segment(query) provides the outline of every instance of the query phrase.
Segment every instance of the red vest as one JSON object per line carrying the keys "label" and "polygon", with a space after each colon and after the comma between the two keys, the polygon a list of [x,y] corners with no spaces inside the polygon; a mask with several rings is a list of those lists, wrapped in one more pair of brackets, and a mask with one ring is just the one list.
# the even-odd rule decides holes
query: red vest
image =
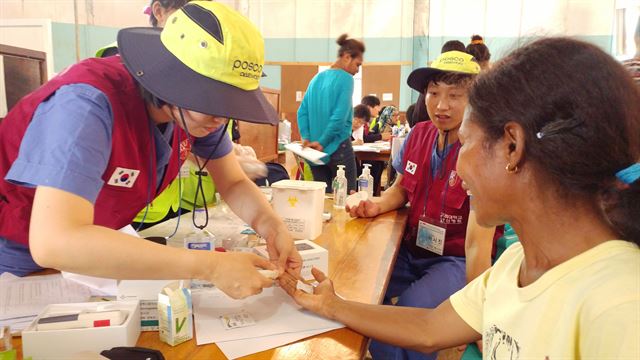
{"label": "red vest", "polygon": [[[405,150],[402,161],[404,172],[400,185],[406,190],[410,204],[409,218],[403,241],[412,254],[418,257],[432,257],[436,254],[416,246],[416,237],[419,219],[422,215],[426,200],[426,216],[447,224],[443,256],[465,256],[465,239],[468,216],[470,209],[468,196],[461,186],[462,181],[455,171],[458,152],[460,146],[459,142],[454,143],[444,160],[442,172],[436,170],[436,175],[432,178],[430,172],[432,151],[438,138],[438,129],[430,122],[422,122],[417,124],[412,128],[411,135],[405,145]],[[491,253],[495,254],[495,242],[502,234],[502,226],[494,234],[494,246]]]}
{"label": "red vest", "polygon": [[[30,94],[21,99],[0,124],[0,237],[27,245],[31,210],[35,189],[13,185],[4,179],[12,164],[17,157],[21,141],[38,105],[55,93],[57,89],[64,85],[78,83],[88,84],[103,92],[109,100],[113,116],[112,147],[109,161],[106,169],[102,176],[104,183],[94,205],[94,224],[118,229],[130,223],[137,213],[176,177],[178,170],[178,156],[173,155],[179,148],[179,139],[187,138],[179,127],[174,127],[171,156],[160,188],[156,190],[156,152],[150,126],[154,126],[149,118],[137,84],[121,62],[119,56],[100,59],[88,59],[70,67]],[[131,188],[108,185],[117,167],[141,171]]]}

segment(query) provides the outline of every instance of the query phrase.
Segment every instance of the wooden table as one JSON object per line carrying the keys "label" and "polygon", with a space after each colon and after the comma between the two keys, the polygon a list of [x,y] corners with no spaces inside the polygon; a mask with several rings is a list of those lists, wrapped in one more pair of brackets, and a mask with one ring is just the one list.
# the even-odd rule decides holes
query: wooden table
{"label": "wooden table", "polygon": [[378,152],[372,151],[353,151],[357,159],[362,162],[367,161],[389,161],[390,159],[391,150],[382,150]]}
{"label": "wooden table", "polygon": [[[329,199],[325,204],[325,211],[332,211],[332,219],[323,225],[323,234],[313,241],[329,250],[329,273],[337,292],[346,299],[369,303],[381,303],[386,289],[407,219],[407,209],[390,212],[373,219],[351,219],[344,210],[333,209]],[[318,335],[281,347],[250,355],[242,359],[360,359],[366,354],[367,338],[349,329],[343,328]],[[224,355],[215,343],[196,347],[195,339],[174,347],[160,341],[157,331],[141,333],[137,346],[151,348],[160,350],[167,359],[226,359]],[[141,232],[142,236],[171,234],[175,225],[175,218]],[[185,214],[181,220],[179,235],[188,232],[191,226],[191,214]],[[14,338],[13,345],[19,352],[18,359],[22,358],[21,338]]]}

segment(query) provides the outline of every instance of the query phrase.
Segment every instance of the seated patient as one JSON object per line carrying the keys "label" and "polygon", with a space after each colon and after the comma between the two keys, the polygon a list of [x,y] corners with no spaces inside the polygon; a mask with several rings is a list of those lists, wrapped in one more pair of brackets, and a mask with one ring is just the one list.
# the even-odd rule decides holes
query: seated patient
{"label": "seated patient", "polygon": [[[390,303],[392,298],[397,298],[397,305],[402,306],[434,308],[471,280],[490,267],[494,241],[501,236],[502,228],[481,227],[474,221],[469,221],[470,201],[455,166],[461,146],[458,134],[467,102],[467,92],[480,68],[471,55],[456,51],[451,51],[440,55],[429,67],[416,69],[409,75],[408,84],[415,90],[425,94],[426,107],[432,121],[419,123],[414,127],[402,146],[402,156],[396,169],[399,175],[394,184],[378,198],[361,203],[356,207],[348,209],[352,216],[369,217],[400,208],[410,203],[408,223],[385,297],[385,303]],[[437,353],[426,355],[375,341],[370,346],[370,353],[377,358],[389,359],[420,358],[436,358]]]}
{"label": "seated patient", "polygon": [[[341,322],[364,335],[383,342],[425,353],[482,339],[486,359],[640,359],[640,224],[640,90],[617,61],[594,45],[568,38],[547,38],[530,43],[505,57],[479,78],[469,94],[469,105],[459,132],[461,146],[457,164],[457,171],[467,192],[472,194],[471,203],[479,225],[492,226],[510,223],[521,240],[503,253],[494,265],[461,290],[432,309],[364,304],[345,300],[335,294],[331,281],[318,271],[314,271],[319,284],[312,295],[295,289],[293,276],[281,279],[281,283],[299,304],[321,315]],[[375,209],[375,204],[369,204],[363,211]]]}

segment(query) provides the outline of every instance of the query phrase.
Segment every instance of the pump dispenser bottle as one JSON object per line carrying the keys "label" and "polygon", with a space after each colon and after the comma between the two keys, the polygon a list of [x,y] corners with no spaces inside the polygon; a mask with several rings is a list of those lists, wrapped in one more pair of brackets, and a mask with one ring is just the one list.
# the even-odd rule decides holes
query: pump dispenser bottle
{"label": "pump dispenser bottle", "polygon": [[347,194],[347,180],[345,176],[345,165],[338,165],[337,175],[334,179],[332,185],[333,190],[334,194],[334,208],[338,208],[340,209],[345,208],[345,201]]}
{"label": "pump dispenser bottle", "polygon": [[370,173],[370,164],[363,164],[363,170],[361,175],[358,179],[358,192],[366,192],[369,198],[373,198],[373,186],[374,180]]}

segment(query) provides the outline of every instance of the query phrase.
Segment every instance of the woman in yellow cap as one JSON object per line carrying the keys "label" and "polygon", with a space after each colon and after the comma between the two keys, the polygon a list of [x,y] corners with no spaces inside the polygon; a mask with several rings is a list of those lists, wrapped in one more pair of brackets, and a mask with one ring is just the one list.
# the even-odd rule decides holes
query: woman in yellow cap
{"label": "woman in yellow cap", "polygon": [[[277,114],[258,87],[264,63],[264,42],[257,29],[246,18],[222,4],[208,1],[193,1],[171,15],[164,29],[146,28],[123,29],[118,34],[120,56],[87,59],[70,67],[17,104],[0,125],[0,175],[0,270],[22,275],[46,267],[95,276],[123,279],[206,279],[232,297],[239,298],[258,293],[272,282],[256,270],[260,268],[300,271],[301,259],[286,228],[254,183],[245,176],[232,152],[231,142],[223,128],[229,118],[258,123],[278,124]],[[183,157],[189,149],[179,146],[186,138],[203,171],[210,172],[222,196],[236,213],[266,239],[271,262],[251,253],[220,253],[166,247],[115,231],[130,223],[134,216],[175,178]]]}

